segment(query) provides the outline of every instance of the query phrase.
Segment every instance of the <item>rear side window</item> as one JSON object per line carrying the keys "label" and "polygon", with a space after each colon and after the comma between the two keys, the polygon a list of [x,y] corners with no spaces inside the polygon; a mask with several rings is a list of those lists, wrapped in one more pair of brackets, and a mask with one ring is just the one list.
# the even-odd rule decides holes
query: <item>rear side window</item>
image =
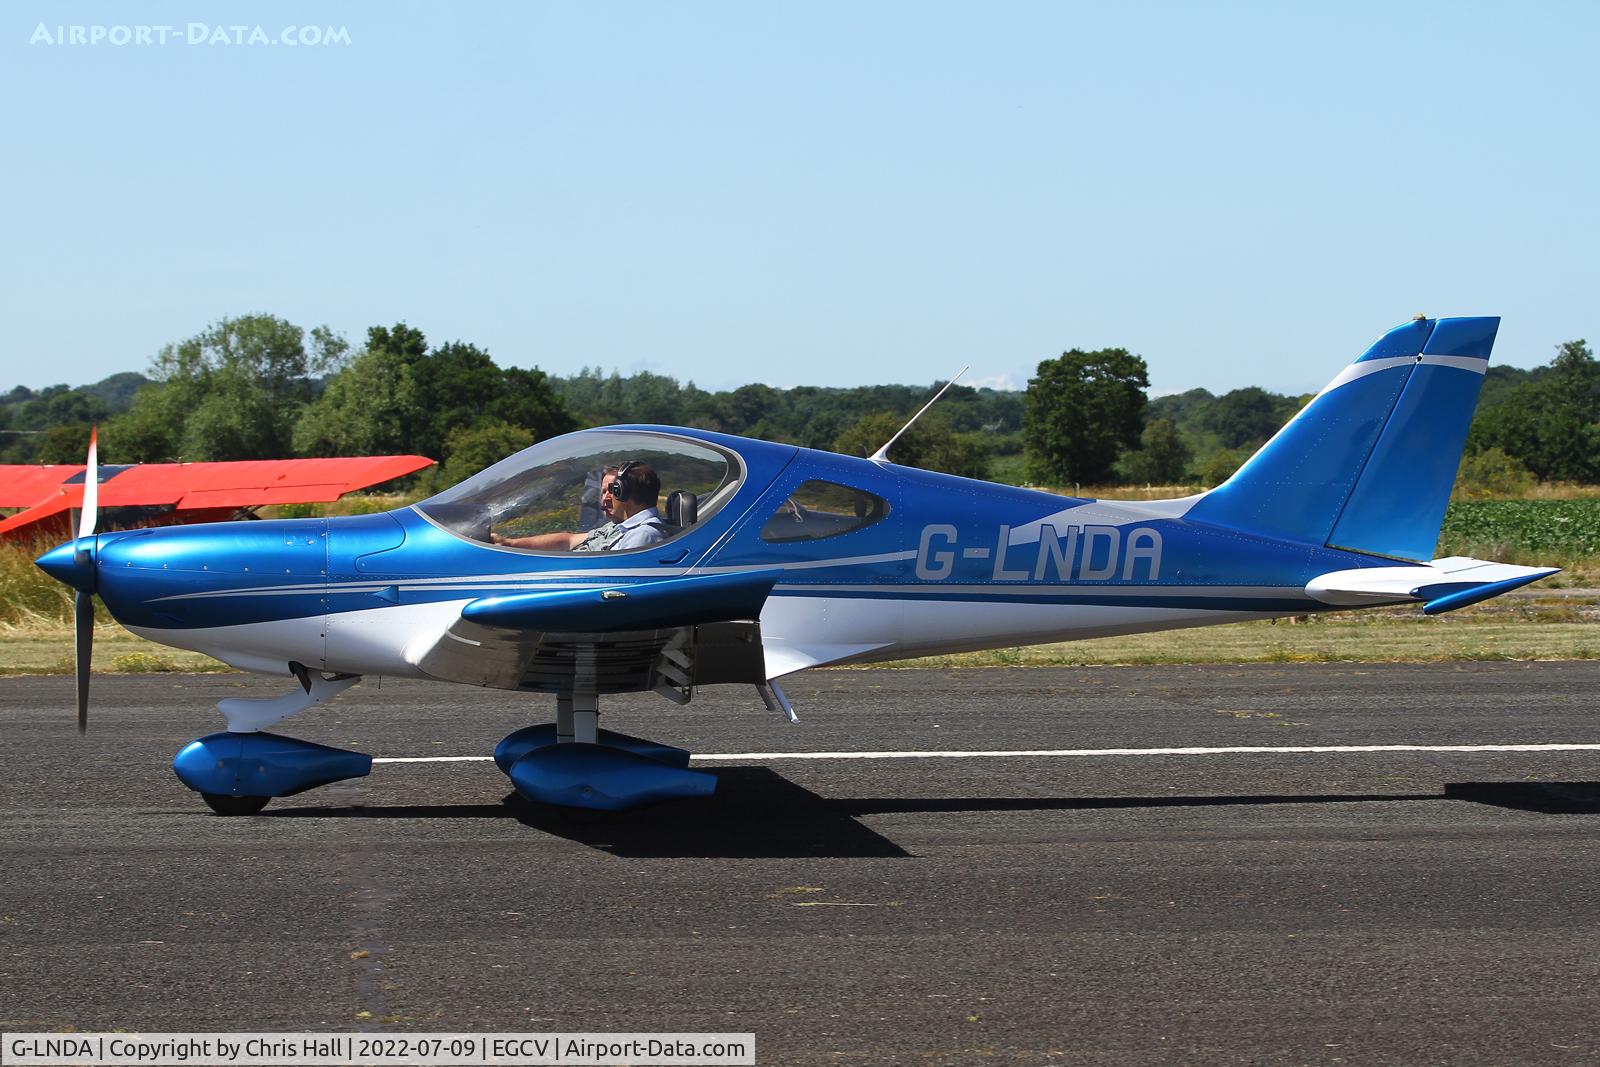
{"label": "rear side window", "polygon": [[889,514],[890,507],[887,501],[873,494],[841,484],[812,479],[797,487],[763,526],[759,537],[767,543],[787,543],[819,540],[861,530],[879,522]]}

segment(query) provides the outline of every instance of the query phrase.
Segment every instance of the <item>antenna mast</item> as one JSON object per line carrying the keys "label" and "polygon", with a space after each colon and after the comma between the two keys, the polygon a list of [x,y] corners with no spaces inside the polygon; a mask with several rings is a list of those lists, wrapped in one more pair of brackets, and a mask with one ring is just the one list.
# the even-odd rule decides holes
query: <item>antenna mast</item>
{"label": "antenna mast", "polygon": [[923,414],[968,370],[970,365],[966,365],[961,368],[911,419],[882,446],[869,457],[874,462],[888,462],[887,454],[889,449],[911,426]]}

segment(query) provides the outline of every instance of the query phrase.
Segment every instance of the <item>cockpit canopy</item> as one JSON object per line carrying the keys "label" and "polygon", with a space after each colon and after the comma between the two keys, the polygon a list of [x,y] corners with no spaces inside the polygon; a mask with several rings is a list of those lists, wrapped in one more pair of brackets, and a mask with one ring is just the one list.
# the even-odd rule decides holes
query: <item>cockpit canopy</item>
{"label": "cockpit canopy", "polygon": [[608,522],[601,510],[602,478],[605,471],[640,462],[655,470],[662,490],[657,504],[665,525],[665,540],[677,537],[710,518],[735,494],[744,477],[744,466],[734,453],[698,440],[651,432],[602,430],[579,432],[541,442],[508,457],[438,495],[416,505],[417,510],[434,523],[463,538],[491,544],[493,538],[522,538],[540,534],[588,532]]}

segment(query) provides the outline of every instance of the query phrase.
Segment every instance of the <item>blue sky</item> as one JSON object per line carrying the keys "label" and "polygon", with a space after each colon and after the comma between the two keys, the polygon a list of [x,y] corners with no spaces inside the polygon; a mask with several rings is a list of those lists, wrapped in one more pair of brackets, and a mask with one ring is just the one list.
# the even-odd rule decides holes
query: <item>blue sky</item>
{"label": "blue sky", "polygon": [[[1152,4],[710,3],[640,4],[23,3],[0,10],[0,105],[5,142],[0,384],[84,383],[127,368],[222,316],[262,310],[361,339],[368,325],[405,319],[435,340],[472,340],[505,364],[654,370],[705,386],[929,382],[970,362],[969,380],[1022,386],[1038,361],[1070,347],[1124,346],[1146,357],[1156,391],[1253,385],[1294,392],[1316,389],[1383,330],[1415,313],[1504,315],[1496,359],[1525,367],[1546,362],[1560,340],[1600,337],[1596,311],[1599,4]],[[191,27],[342,27],[348,45],[188,44]],[[39,27],[173,26],[168,45],[77,45],[39,40]]]}

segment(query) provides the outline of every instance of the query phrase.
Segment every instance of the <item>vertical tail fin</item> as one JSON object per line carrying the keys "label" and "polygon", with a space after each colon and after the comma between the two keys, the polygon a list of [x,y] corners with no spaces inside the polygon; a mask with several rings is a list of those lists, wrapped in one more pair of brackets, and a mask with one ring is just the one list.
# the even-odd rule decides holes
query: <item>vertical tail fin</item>
{"label": "vertical tail fin", "polygon": [[1499,322],[1497,317],[1418,319],[1389,331],[1340,374],[1226,482],[1204,496],[1187,512],[1190,518],[1297,541],[1411,560],[1431,560]]}

